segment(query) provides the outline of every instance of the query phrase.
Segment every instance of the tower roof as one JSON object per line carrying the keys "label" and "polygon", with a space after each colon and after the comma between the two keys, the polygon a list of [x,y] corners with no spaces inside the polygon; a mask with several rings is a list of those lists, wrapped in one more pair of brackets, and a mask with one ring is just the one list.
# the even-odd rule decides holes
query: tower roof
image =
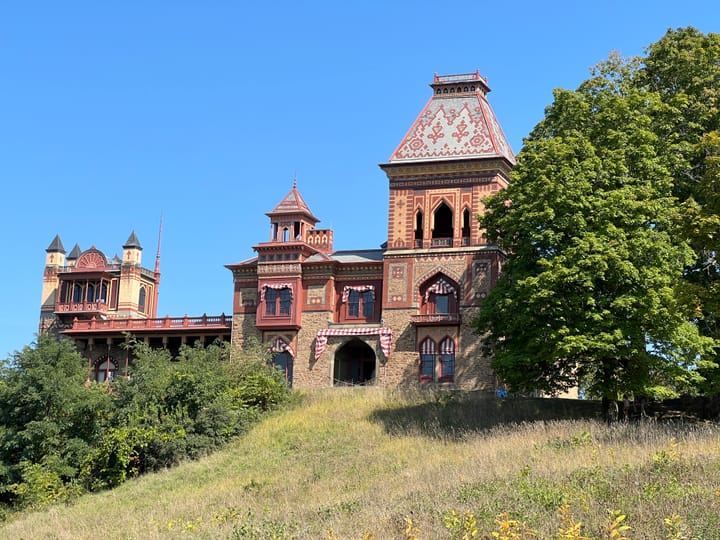
{"label": "tower roof", "polygon": [[125,249],[133,248],[142,250],[142,247],[138,239],[134,230],[133,230],[130,235],[123,247]]}
{"label": "tower roof", "polygon": [[490,90],[485,79],[476,73],[441,76],[435,75],[434,82],[430,85],[435,92],[415,121],[400,144],[390,157],[389,163],[408,163],[457,159],[506,158],[511,164],[515,164],[515,157],[487,99],[487,94]]}
{"label": "tower roof", "polygon": [[317,223],[319,220],[314,216],[297,189],[296,182],[294,182],[291,190],[281,201],[272,212],[268,212],[266,215],[272,217],[284,214],[300,214],[305,216]]}
{"label": "tower roof", "polygon": [[76,243],[70,253],[67,257],[68,260],[74,260],[78,259],[78,258],[82,252],[81,251],[79,244]]}
{"label": "tower roof", "polygon": [[46,250],[46,252],[51,253],[61,253],[65,254],[66,252],[59,235],[56,235]]}

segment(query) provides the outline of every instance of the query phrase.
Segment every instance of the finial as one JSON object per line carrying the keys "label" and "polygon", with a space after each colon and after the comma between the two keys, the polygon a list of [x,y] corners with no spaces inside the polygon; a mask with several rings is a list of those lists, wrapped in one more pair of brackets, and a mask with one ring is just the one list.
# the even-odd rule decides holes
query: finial
{"label": "finial", "polygon": [[296,173],[294,173],[293,180],[293,189],[296,189],[297,185],[297,182]]}

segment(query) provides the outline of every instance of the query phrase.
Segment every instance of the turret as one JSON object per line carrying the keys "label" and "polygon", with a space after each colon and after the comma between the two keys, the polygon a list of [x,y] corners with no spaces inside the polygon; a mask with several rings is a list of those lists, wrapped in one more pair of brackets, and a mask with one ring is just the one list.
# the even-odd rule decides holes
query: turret
{"label": "turret", "polygon": [[65,266],[65,256],[66,252],[59,235],[56,235],[46,250],[45,269],[44,268],[41,302],[41,309],[39,331],[41,333],[47,332],[53,325],[55,318],[54,314],[59,284],[58,272]]}
{"label": "turret", "polygon": [[125,244],[123,246],[123,258],[122,260],[123,264],[141,265],[142,247],[133,229]]}

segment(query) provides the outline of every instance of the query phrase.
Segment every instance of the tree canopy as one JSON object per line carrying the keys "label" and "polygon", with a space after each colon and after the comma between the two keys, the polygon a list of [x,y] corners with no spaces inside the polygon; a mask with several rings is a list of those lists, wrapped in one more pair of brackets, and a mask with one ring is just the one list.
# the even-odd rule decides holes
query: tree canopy
{"label": "tree canopy", "polygon": [[[623,393],[668,395],[695,389],[714,364],[712,335],[700,331],[700,291],[687,289],[689,272],[714,250],[689,233],[688,217],[693,211],[708,229],[717,221],[717,212],[708,206],[711,197],[700,198],[703,182],[715,185],[718,170],[703,160],[715,140],[709,129],[718,123],[717,100],[708,99],[706,85],[712,81],[717,94],[718,40],[689,29],[672,31],[649,49],[647,58],[622,59],[615,54],[598,66],[576,91],[557,89],[543,119],[524,142],[508,189],[491,197],[480,220],[489,240],[509,254],[497,284],[484,302],[476,322],[477,330],[488,334],[494,346],[494,367],[500,377],[517,390],[539,390],[552,394],[579,385],[592,395],[612,399]],[[712,49],[704,63],[691,60],[699,48]],[[690,106],[694,115],[683,114]],[[682,93],[685,88],[694,98]]]}

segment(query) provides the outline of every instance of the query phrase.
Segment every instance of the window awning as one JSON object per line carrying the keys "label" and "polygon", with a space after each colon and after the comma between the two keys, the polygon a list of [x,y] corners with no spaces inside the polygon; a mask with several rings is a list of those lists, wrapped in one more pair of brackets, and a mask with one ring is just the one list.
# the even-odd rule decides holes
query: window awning
{"label": "window awning", "polygon": [[358,286],[344,286],[341,299],[342,303],[347,303],[350,292],[354,291],[360,293],[368,291],[372,291],[372,299],[375,299],[374,293],[375,287],[372,285],[362,285]]}
{"label": "window awning", "polygon": [[293,291],[293,287],[292,283],[271,283],[265,284],[260,288],[260,302],[264,301],[266,289],[274,289],[278,290],[283,289],[289,289],[292,298]]}
{"label": "window awning", "polygon": [[426,290],[425,297],[424,296],[425,302],[427,302],[431,293],[434,293],[440,295],[453,294],[457,300],[458,294],[456,288],[451,284],[444,279],[440,278]]}
{"label": "window awning", "polygon": [[280,337],[276,337],[273,342],[271,350],[275,353],[287,352],[291,357],[295,358],[295,354],[293,350],[290,345],[285,342],[285,340]]}
{"label": "window awning", "polygon": [[315,351],[314,358],[317,360],[323,353],[327,345],[328,337],[333,336],[362,336],[379,335],[381,348],[386,358],[389,358],[392,342],[392,329],[388,327],[382,327],[378,328],[351,328],[323,329],[319,331],[316,336]]}

